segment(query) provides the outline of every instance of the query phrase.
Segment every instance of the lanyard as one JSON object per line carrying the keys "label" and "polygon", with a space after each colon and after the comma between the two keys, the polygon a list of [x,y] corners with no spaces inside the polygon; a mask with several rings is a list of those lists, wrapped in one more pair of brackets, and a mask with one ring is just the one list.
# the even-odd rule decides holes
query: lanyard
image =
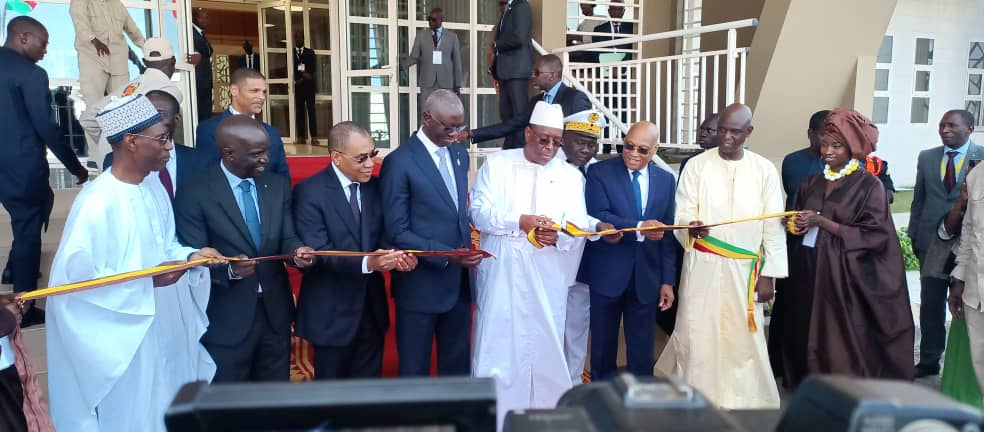
{"label": "lanyard", "polygon": [[[966,155],[961,156],[959,152],[955,158],[960,157],[960,161],[957,163],[955,165],[954,179],[956,180],[960,173],[963,165],[967,158]],[[946,168],[948,158],[945,151],[943,155],[944,156],[941,160],[941,164],[940,173],[941,179],[945,178]]]}

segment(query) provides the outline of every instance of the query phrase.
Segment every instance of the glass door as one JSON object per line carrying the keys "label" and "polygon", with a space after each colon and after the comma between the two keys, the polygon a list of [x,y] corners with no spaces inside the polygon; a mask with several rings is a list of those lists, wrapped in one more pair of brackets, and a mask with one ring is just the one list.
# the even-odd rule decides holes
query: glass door
{"label": "glass door", "polygon": [[400,117],[394,114],[400,104],[397,77],[397,2],[392,0],[341,0],[340,16],[344,17],[343,24],[345,37],[339,38],[339,51],[348,53],[348,60],[342,62],[342,87],[345,97],[340,98],[340,108],[347,118],[367,128],[374,139],[376,147],[385,153],[399,145]]}

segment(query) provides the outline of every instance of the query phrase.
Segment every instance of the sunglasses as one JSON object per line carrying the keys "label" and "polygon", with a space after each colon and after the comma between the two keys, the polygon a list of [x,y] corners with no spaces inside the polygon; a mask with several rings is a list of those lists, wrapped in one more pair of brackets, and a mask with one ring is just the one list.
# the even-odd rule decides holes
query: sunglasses
{"label": "sunglasses", "polygon": [[374,158],[379,154],[379,150],[375,149],[368,153],[364,153],[356,156],[351,156],[346,154],[339,151],[335,152],[346,157],[352,160],[358,164],[363,164],[372,158]]}
{"label": "sunglasses", "polygon": [[626,143],[623,145],[624,151],[636,152],[641,155],[645,156],[650,153],[651,149],[647,147],[641,147],[634,144]]}

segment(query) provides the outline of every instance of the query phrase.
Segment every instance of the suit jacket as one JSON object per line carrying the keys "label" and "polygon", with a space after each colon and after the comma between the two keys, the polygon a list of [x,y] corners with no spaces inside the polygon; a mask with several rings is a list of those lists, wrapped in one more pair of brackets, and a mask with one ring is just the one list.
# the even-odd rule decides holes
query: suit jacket
{"label": "suit jacket", "polygon": [[[389,326],[388,306],[383,276],[378,272],[362,274],[362,257],[319,257],[314,266],[305,269],[297,305],[298,309],[294,333],[315,345],[324,346],[346,346],[354,338],[364,313],[368,313],[383,333]],[[298,184],[294,191],[294,214],[297,231],[302,241],[316,250],[337,250],[372,251],[381,247],[383,233],[382,204],[377,179],[361,185],[361,219],[358,224],[354,219],[343,189],[333,168],[329,166],[320,172]],[[370,310],[364,310],[368,300]]]}
{"label": "suit jacket", "polygon": [[[675,240],[670,232],[660,240],[638,242],[636,233],[625,234],[618,244],[612,245],[600,240],[587,243],[578,280],[588,284],[592,292],[611,298],[620,296],[634,279],[638,300],[644,304],[658,302],[660,287],[664,284],[676,285],[677,279]],[[643,220],[655,219],[667,224],[673,224],[675,208],[675,178],[651,161],[648,166],[648,196],[643,218],[640,220],[627,167],[621,157],[615,157],[595,164],[588,170],[585,195],[587,210],[591,216],[612,224],[618,229],[635,227]]]}
{"label": "suit jacket", "polygon": [[[129,14],[125,6],[120,1],[74,0],[70,2],[69,11],[75,30],[75,47],[79,57],[98,64],[102,71],[114,75],[128,75],[128,55],[129,49],[124,33],[139,47],[143,46],[145,39],[139,28]],[[109,48],[111,55],[107,56],[99,56],[95,47],[89,40],[90,36],[94,36]],[[58,31],[54,28],[50,28],[51,32]]]}
{"label": "suit jacket", "polygon": [[[216,140],[216,132],[222,120],[232,115],[231,111],[227,110],[199,124],[196,130],[196,147],[209,164],[216,164],[222,159],[217,147]],[[286,161],[286,156],[282,139],[278,130],[265,122],[261,122],[270,137],[269,162],[266,168],[267,170],[290,178],[289,168]]]}
{"label": "suit jacket", "polygon": [[[254,245],[234,194],[221,168],[216,165],[198,174],[183,184],[179,183],[174,205],[176,226],[179,238],[183,244],[197,248],[208,246],[215,248],[223,255],[232,257],[242,254],[252,257],[291,253],[303,245],[296,234],[292,215],[290,181],[284,177],[265,173],[256,178],[257,206],[261,223],[261,245]],[[229,268],[224,266],[211,269],[211,291],[207,312],[210,324],[201,342],[232,347],[243,341],[252,326],[256,309],[258,286],[262,286],[264,303],[270,327],[277,333],[288,338],[294,313],[294,301],[283,261],[266,261],[257,263],[255,273],[240,279],[229,279]]]}
{"label": "suit jacket", "polygon": [[260,65],[260,58],[259,54],[254,52],[253,54],[247,55],[246,54],[242,55],[237,58],[237,68],[247,67],[247,58],[250,57],[252,58],[252,69],[259,71],[261,70]]}
{"label": "suit jacket", "polygon": [[916,179],[908,229],[908,234],[913,242],[913,248],[924,253],[929,245],[930,239],[935,237],[940,220],[953,205],[959,197],[960,191],[959,185],[963,181],[972,160],[979,160],[984,159],[984,148],[971,142],[956,180],[957,186],[947,194],[940,173],[940,166],[945,157],[945,146],[939,146],[921,151],[918,157]]}
{"label": "suit jacket", "polygon": [[49,170],[45,147],[49,148],[70,172],[76,173],[83,169],[65,135],[53,121],[51,92],[48,87],[48,76],[44,69],[12,50],[0,47],[0,99],[0,197],[33,198],[44,201],[50,193],[48,185]]}
{"label": "suit jacket", "polygon": [[[482,142],[507,136],[506,140],[502,149],[522,148],[525,143],[525,139],[521,137],[517,141],[513,142],[511,134],[528,126],[532,112],[537,102],[544,100],[545,93],[540,93],[530,99],[529,105],[525,113],[506,120],[500,123],[473,130],[473,142]],[[580,91],[561,83],[553,101],[554,104],[560,104],[565,117],[591,108],[591,104],[587,96]]]}
{"label": "suit jacket", "polygon": [[442,64],[438,65],[433,64],[433,55],[435,49],[430,28],[418,30],[408,58],[404,59],[401,66],[405,68],[416,63],[418,67],[418,86],[423,87],[434,87],[446,89],[451,89],[464,86],[462,72],[460,43],[456,33],[450,29],[444,28],[437,50],[442,52]]}
{"label": "suit jacket", "polygon": [[528,79],[532,72],[533,63],[531,42],[532,34],[532,15],[528,0],[514,0],[511,5],[507,7],[500,19],[500,24],[497,28],[494,44],[495,52],[492,66],[493,76],[500,81],[512,79]]}
{"label": "suit jacket", "polygon": [[303,47],[299,56],[296,47],[290,49],[294,56],[294,64],[295,70],[294,79],[295,83],[299,82],[303,80],[301,73],[298,69],[299,65],[304,64],[304,72],[308,73],[312,76],[311,83],[315,82],[316,78],[316,59],[315,52],[309,48]]}
{"label": "suit jacket", "polygon": [[[633,23],[629,22],[619,22],[619,34],[634,35],[634,30]],[[610,21],[595,27],[594,32],[613,34],[613,29],[612,22]],[[592,42],[598,42],[609,41],[615,39],[611,36],[593,36]],[[625,49],[631,49],[633,44],[622,44],[612,48]],[[632,53],[625,53],[626,55],[623,60],[632,60],[633,56]],[[597,61],[597,53],[595,53],[594,60]]]}
{"label": "suit jacket", "polygon": [[196,86],[197,89],[213,89],[212,76],[212,72],[211,57],[213,53],[212,46],[205,36],[196,29],[192,28],[194,50],[201,55],[201,61],[195,66]]}
{"label": "suit jacket", "polygon": [[[181,186],[185,182],[205,169],[209,166],[209,161],[202,157],[197,149],[179,144],[175,144],[176,172],[177,185]],[[111,152],[105,156],[102,166],[104,170],[109,169],[114,161],[114,153]]]}
{"label": "suit jacket", "polygon": [[[467,197],[469,158],[465,149],[456,143],[449,147],[455,178],[459,205],[456,209],[434,161],[424,145],[415,134],[409,140],[387,156],[380,175],[383,201],[387,205],[384,214],[386,240],[393,248],[436,251],[471,247]],[[451,263],[445,258],[420,258],[418,266],[412,271],[392,274],[392,290],[397,306],[417,312],[432,313],[445,313],[454,306],[461,293],[462,267]],[[469,289],[475,285],[469,280]]]}

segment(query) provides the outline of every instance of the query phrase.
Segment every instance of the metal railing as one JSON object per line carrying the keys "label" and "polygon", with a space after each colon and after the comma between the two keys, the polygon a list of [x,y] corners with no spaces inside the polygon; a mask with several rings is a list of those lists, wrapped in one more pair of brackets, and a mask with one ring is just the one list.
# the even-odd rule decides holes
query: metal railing
{"label": "metal railing", "polygon": [[[748,47],[737,47],[737,29],[757,26],[758,19],[742,20],[699,27],[617,39],[554,49],[551,53],[561,56],[564,62],[564,82],[587,94],[593,106],[605,115],[611,127],[607,128],[600,142],[608,144],[620,143],[630,124],[644,119],[659,125],[661,147],[696,148],[695,137],[700,120],[732,103],[745,101],[745,83]],[[654,41],[687,37],[722,31],[728,32],[726,50],[699,52],[605,63],[572,63],[570,54],[577,52],[625,52],[615,47],[628,44],[639,44],[639,53],[643,43]],[[534,48],[543,55],[548,52],[534,41]]]}

